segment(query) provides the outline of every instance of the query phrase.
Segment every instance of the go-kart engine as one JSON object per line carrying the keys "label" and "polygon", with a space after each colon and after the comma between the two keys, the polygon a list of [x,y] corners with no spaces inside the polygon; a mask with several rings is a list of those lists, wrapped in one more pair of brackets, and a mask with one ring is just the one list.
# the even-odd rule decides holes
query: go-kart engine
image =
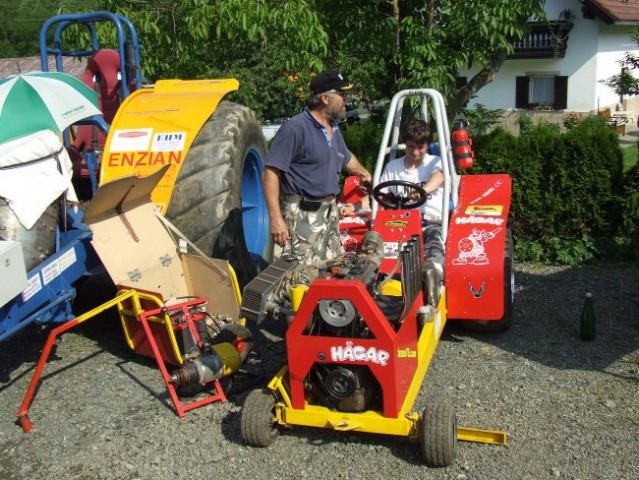
{"label": "go-kart engine", "polygon": [[[245,287],[242,313],[249,320],[253,319],[259,322],[269,316],[284,316],[289,320],[296,318],[290,293],[301,285],[312,288],[312,283],[318,280],[335,280],[335,291],[339,292],[339,282],[356,280],[364,286],[392,328],[396,330],[400,328],[406,305],[411,305],[415,297],[421,290],[421,266],[417,239],[412,239],[401,247],[396,266],[390,273],[380,274],[380,266],[384,258],[384,243],[380,233],[370,230],[363,238],[361,252],[356,256],[345,256],[316,265],[300,265],[295,261],[283,259],[269,267]],[[334,410],[355,413],[380,407],[383,393],[378,380],[366,365],[347,363],[335,363],[317,362],[311,368],[304,381],[304,388],[311,403],[320,404]],[[303,336],[339,337],[349,339],[370,339],[374,337],[364,318],[349,298],[341,298],[332,296],[319,300],[304,330]],[[383,284],[393,279],[396,273],[401,279],[401,294],[383,295]]]}

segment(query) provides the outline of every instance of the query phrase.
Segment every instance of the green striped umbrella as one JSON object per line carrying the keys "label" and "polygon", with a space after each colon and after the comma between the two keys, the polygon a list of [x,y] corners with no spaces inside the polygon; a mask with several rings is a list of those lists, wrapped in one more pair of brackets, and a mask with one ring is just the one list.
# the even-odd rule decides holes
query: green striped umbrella
{"label": "green striped umbrella", "polygon": [[100,115],[97,93],[78,79],[70,75],[60,72],[31,72],[26,74],[14,75],[0,80],[0,143],[42,130],[62,131],[74,123],[93,115]]}

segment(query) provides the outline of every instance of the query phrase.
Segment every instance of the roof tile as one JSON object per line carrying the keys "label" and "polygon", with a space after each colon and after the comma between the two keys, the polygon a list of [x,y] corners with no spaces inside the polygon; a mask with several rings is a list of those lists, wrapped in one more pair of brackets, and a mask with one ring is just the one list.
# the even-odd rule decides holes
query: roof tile
{"label": "roof tile", "polygon": [[602,13],[612,22],[609,23],[620,22],[639,22],[639,0],[587,0],[584,4],[589,4]]}
{"label": "roof tile", "polygon": [[[40,56],[34,56],[32,57],[8,58],[0,59],[0,78],[4,78],[10,75],[41,70]],[[68,57],[63,57],[63,71],[74,76],[78,76],[86,69],[87,59],[80,60],[76,58]],[[55,61],[53,57],[49,57],[49,71],[55,71]]]}

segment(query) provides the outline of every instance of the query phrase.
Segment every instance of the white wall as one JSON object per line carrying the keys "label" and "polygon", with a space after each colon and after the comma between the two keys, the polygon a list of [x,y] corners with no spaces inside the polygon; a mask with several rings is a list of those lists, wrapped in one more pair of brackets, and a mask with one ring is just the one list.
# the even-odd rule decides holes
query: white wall
{"label": "white wall", "polygon": [[[561,11],[569,8],[574,14],[574,25],[569,35],[565,58],[561,59],[515,60],[506,60],[492,82],[481,89],[475,98],[468,103],[470,107],[480,103],[491,109],[514,109],[515,101],[515,77],[538,73],[550,73],[555,75],[568,76],[568,86],[567,111],[588,112],[616,104],[619,100],[615,93],[600,82],[621,71],[617,62],[627,50],[639,55],[639,47],[632,42],[629,35],[630,27],[622,26],[607,26],[598,19],[589,20],[583,19],[580,3],[576,0],[554,0],[547,3],[546,9],[549,19],[558,19]],[[460,75],[470,77],[477,73],[478,69],[460,71]]]}
{"label": "white wall", "polygon": [[[628,51],[633,53],[639,56],[639,46],[631,40],[630,35],[631,28],[627,26],[612,26],[601,24],[599,25],[598,46],[598,51],[595,76],[596,79],[595,102],[602,107],[613,105],[619,102],[619,97],[610,89],[599,81],[608,79],[610,76],[621,73],[621,67],[618,62],[623,58]],[[637,76],[636,70],[633,74]]]}

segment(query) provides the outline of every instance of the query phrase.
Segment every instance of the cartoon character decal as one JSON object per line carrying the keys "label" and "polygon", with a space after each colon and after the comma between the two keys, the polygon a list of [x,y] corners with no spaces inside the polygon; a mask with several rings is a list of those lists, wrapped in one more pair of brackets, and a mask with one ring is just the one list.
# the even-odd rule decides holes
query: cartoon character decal
{"label": "cartoon character decal", "polygon": [[485,251],[484,243],[494,238],[499,231],[501,231],[501,227],[489,232],[484,229],[473,228],[472,234],[459,240],[458,244],[459,252],[458,257],[452,260],[452,264],[457,265],[464,265],[468,264],[477,265],[487,265],[490,263]]}

